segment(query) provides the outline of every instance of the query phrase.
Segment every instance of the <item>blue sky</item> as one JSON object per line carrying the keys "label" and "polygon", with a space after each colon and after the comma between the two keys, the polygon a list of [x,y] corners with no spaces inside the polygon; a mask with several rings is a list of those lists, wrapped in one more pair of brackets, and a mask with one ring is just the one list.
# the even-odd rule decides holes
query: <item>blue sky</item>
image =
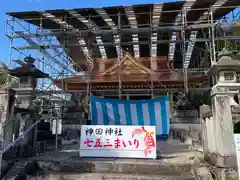
{"label": "blue sky", "polygon": [[6,21],[7,19],[6,12],[24,11],[43,10],[52,9],[73,8],[97,7],[111,6],[122,5],[130,5],[135,4],[154,3],[165,2],[178,1],[176,0],[123,0],[72,0],[3,0],[1,1],[0,12],[0,60],[4,61],[6,63],[8,62],[9,56],[9,47],[10,43],[6,36],[5,37],[6,25]]}

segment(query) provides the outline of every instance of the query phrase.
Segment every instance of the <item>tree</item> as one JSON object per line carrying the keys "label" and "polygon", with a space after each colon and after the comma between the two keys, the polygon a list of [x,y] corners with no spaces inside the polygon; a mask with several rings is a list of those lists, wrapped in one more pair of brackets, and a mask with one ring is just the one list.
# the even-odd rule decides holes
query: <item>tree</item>
{"label": "tree", "polygon": [[0,72],[0,86],[2,87],[5,83],[7,79],[8,75],[6,72]]}
{"label": "tree", "polygon": [[[239,54],[240,52],[240,41],[235,39],[227,39],[223,40],[220,40],[217,42],[217,46],[216,50],[219,52],[223,51],[223,49],[230,51],[236,54]],[[234,22],[226,29],[219,27],[217,28],[217,32],[218,36],[222,37],[225,36],[232,36],[232,37],[236,36],[240,36],[240,25],[236,24],[239,22]]]}
{"label": "tree", "polygon": [[8,69],[4,62],[0,61],[0,86],[2,87],[5,83],[8,77]]}
{"label": "tree", "polygon": [[[225,48],[228,50],[232,51],[236,53],[239,53],[240,49],[240,41],[238,40],[229,40],[229,39],[225,41]],[[236,27],[233,27],[229,34],[231,36],[240,36],[240,27],[238,26],[234,26]]]}

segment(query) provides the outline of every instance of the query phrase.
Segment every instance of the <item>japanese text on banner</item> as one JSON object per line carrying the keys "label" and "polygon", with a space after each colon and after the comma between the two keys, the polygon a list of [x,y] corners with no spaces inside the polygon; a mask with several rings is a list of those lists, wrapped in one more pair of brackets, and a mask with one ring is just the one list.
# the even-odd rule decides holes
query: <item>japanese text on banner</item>
{"label": "japanese text on banner", "polygon": [[81,144],[84,149],[108,150],[131,151],[142,151],[142,152],[144,156],[148,156],[151,152],[151,151],[156,149],[155,135],[155,131],[149,131],[143,126],[86,126],[86,127],[82,129],[82,140]]}

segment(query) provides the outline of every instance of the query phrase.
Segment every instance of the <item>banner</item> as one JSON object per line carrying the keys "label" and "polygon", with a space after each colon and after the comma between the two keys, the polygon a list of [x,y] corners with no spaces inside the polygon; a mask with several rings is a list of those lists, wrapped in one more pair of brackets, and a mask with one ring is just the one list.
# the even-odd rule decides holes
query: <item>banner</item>
{"label": "banner", "polygon": [[237,160],[238,174],[238,179],[240,180],[240,134],[234,134],[235,143],[236,153]]}
{"label": "banner", "polygon": [[52,134],[56,134],[56,130],[59,135],[62,134],[62,120],[60,119],[56,120],[53,120],[52,123]]}
{"label": "banner", "polygon": [[101,98],[91,96],[90,102],[91,112],[91,117],[92,125],[127,125],[152,126],[156,126],[156,131],[157,135],[164,134],[168,134],[170,129],[170,110],[169,97],[165,96],[160,98],[149,100],[117,100],[113,99]]}
{"label": "banner", "polygon": [[80,150],[80,157],[117,157],[140,158],[151,158],[156,159],[156,135],[154,126],[95,126],[91,125],[91,126],[84,125],[81,127]]}

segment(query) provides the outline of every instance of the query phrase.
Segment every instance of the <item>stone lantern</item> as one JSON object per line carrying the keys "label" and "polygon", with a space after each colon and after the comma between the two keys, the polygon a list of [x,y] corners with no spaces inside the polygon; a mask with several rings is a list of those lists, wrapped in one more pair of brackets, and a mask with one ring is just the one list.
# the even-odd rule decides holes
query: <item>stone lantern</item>
{"label": "stone lantern", "polygon": [[235,148],[233,127],[231,106],[237,104],[234,100],[234,96],[239,93],[240,84],[237,80],[237,75],[240,71],[240,60],[238,60],[236,56],[229,52],[225,50],[220,54],[218,62],[212,66],[210,73],[214,80],[214,86],[212,87],[211,96],[212,107],[213,125],[214,128],[212,132],[212,136],[206,138],[213,138],[214,147],[214,151],[211,155],[210,161],[216,165],[222,167],[235,167],[236,163],[235,158]]}
{"label": "stone lantern", "polygon": [[14,69],[10,69],[9,72],[10,75],[14,76],[19,78],[20,82],[20,87],[14,89],[20,101],[20,107],[23,108],[28,108],[35,96],[34,91],[37,85],[37,79],[40,78],[45,78],[49,76],[48,74],[44,73],[35,67],[34,63],[35,61],[35,59],[30,56],[24,59],[24,62],[22,66]]}

